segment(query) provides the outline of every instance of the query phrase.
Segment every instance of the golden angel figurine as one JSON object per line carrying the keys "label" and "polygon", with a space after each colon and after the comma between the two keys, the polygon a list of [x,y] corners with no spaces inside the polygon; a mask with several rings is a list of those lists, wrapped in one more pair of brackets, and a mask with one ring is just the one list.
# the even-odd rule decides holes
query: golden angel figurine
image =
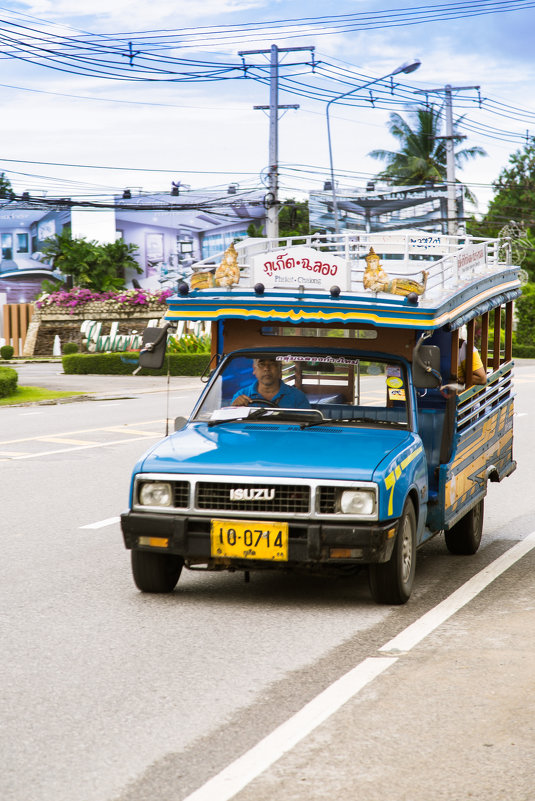
{"label": "golden angel figurine", "polygon": [[422,271],[422,283],[406,278],[395,278],[391,280],[383,269],[381,265],[379,257],[371,246],[369,252],[365,258],[367,265],[363,277],[363,282],[364,288],[376,292],[383,292],[405,296],[411,293],[422,295],[426,288],[428,273],[427,271]]}
{"label": "golden angel figurine", "polygon": [[221,263],[217,268],[215,272],[215,282],[217,286],[230,286],[234,284],[238,284],[240,279],[240,272],[238,264],[238,254],[233,242],[227,249],[224,254]]}

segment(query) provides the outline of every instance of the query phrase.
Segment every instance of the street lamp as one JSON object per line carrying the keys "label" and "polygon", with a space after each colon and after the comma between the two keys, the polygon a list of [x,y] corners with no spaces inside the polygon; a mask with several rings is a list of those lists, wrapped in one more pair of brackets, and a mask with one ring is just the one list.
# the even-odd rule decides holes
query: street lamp
{"label": "street lamp", "polygon": [[326,117],[329,153],[333,207],[333,211],[335,226],[335,234],[339,235],[338,211],[335,184],[332,151],[329,113],[331,105],[347,96],[381,81],[400,73],[411,73],[420,67],[421,62],[418,58],[411,62],[406,62],[388,74],[368,82],[331,99],[327,104],[326,109]]}

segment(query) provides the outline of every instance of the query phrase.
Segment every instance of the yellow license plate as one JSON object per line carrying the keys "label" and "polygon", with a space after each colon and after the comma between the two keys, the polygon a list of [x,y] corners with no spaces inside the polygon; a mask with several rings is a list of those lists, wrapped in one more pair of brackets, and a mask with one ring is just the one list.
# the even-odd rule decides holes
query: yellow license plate
{"label": "yellow license plate", "polygon": [[224,520],[214,519],[211,523],[211,556],[216,557],[242,559],[251,559],[275,561],[288,561],[288,523],[283,523],[259,521]]}

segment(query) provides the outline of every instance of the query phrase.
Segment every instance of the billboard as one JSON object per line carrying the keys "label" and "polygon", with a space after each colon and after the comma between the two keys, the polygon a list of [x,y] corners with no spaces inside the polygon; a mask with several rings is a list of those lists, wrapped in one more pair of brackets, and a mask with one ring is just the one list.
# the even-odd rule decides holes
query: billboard
{"label": "billboard", "polygon": [[[340,231],[349,230],[368,232],[414,228],[447,234],[447,200],[448,188],[446,184],[432,186],[399,187],[379,192],[357,189],[353,192],[336,193],[336,201],[338,212],[338,226]],[[309,198],[310,230],[320,230],[335,231],[335,223],[333,209],[334,204],[332,189],[325,187],[323,191],[311,192]],[[459,219],[463,218],[463,188],[460,184],[456,189],[457,213]]]}

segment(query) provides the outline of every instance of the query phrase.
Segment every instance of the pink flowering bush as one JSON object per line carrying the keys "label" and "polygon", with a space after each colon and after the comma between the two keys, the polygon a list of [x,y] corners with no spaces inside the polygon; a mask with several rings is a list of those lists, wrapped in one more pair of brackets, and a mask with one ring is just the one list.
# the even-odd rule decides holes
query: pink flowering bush
{"label": "pink flowering bush", "polygon": [[144,289],[131,289],[119,291],[110,290],[102,292],[97,292],[89,289],[76,287],[70,290],[61,290],[42,295],[36,302],[37,309],[55,307],[67,310],[73,313],[78,309],[91,302],[113,301],[118,312],[135,307],[143,307],[153,303],[165,303],[166,299],[172,295],[171,289],[164,289],[152,291]]}

